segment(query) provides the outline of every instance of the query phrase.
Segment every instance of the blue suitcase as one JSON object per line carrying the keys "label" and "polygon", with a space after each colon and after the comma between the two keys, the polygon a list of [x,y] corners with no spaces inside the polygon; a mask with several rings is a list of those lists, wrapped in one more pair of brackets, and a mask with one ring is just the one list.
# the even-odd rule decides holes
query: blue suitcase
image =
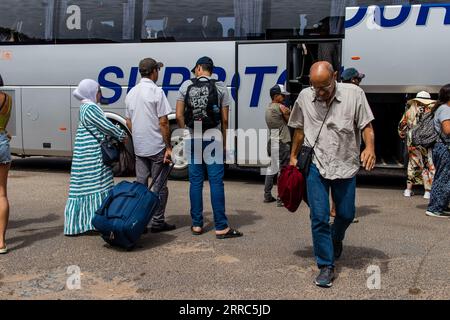
{"label": "blue suitcase", "polygon": [[[92,222],[94,227],[101,233],[102,237],[108,244],[129,250],[133,249],[142,234],[159,206],[160,202],[159,195],[160,190],[153,192],[151,190],[156,180],[156,177],[148,189],[145,185],[136,182],[132,183],[125,181],[118,184],[113,188],[96,213]],[[164,178],[166,181],[174,165],[171,165]],[[162,174],[162,169],[158,176]]]}

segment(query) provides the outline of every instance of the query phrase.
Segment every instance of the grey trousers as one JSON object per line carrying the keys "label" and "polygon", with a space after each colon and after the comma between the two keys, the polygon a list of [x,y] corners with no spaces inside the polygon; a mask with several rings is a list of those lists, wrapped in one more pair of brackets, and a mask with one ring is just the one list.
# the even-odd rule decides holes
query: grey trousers
{"label": "grey trousers", "polygon": [[164,161],[165,149],[159,153],[153,156],[147,157],[142,157],[136,156],[136,172],[137,182],[141,183],[148,186],[148,181],[150,177],[153,179],[157,177],[158,173],[160,173],[162,168],[163,171],[155,183],[153,190],[155,191],[160,190],[160,205],[153,217],[151,223],[151,227],[161,227],[165,222],[165,211],[167,203],[169,192],[167,186],[167,180],[162,179],[166,174],[170,166],[164,165]]}
{"label": "grey trousers", "polygon": [[[290,160],[290,144],[280,143],[279,143],[279,167],[277,164],[277,167],[280,171],[282,167],[289,164]],[[270,199],[272,196],[272,191],[274,184],[275,179],[277,179],[278,175],[279,174],[275,174],[273,175],[266,175],[265,181],[264,198],[266,200]],[[277,160],[276,154],[271,156],[273,162]],[[274,150],[271,151],[274,152],[278,151],[278,150]]]}

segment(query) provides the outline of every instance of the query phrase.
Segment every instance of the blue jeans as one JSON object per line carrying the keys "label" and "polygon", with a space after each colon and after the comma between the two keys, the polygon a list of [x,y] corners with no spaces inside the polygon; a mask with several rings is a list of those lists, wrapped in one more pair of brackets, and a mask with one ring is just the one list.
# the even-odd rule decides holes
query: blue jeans
{"label": "blue jeans", "polygon": [[[318,267],[334,267],[334,261],[333,240],[338,241],[344,240],[346,230],[352,222],[355,216],[355,204],[356,178],[332,180],[325,179],[321,176],[317,167],[311,163],[310,171],[307,178],[307,193],[309,202],[312,233],[315,257]],[[330,218],[330,201],[329,194],[330,188],[336,205],[336,216],[333,226],[329,226]]]}
{"label": "blue jeans", "polygon": [[[186,145],[190,162],[189,167],[190,195],[192,226],[197,227],[203,227],[203,193],[204,173],[206,169],[210,186],[211,201],[215,224],[215,229],[218,231],[225,230],[228,226],[228,221],[225,212],[225,196],[223,179],[224,175],[224,168],[222,152],[213,152],[211,154],[213,158],[207,157],[209,161],[203,157],[203,153],[207,147],[215,142],[196,140],[195,143],[201,144],[200,148],[196,147],[197,153],[201,150],[202,155],[194,153],[194,145],[193,140],[188,140]],[[222,149],[220,143],[215,146]]]}
{"label": "blue jeans", "polygon": [[434,178],[433,184],[432,185],[430,202],[427,211],[438,213],[442,213],[450,204],[450,151],[446,145],[440,142],[435,144],[433,151],[433,162],[436,168],[436,172]]}
{"label": "blue jeans", "polygon": [[0,135],[0,164],[9,164],[12,162],[10,148],[10,141],[8,137],[7,136],[6,132],[1,132]]}

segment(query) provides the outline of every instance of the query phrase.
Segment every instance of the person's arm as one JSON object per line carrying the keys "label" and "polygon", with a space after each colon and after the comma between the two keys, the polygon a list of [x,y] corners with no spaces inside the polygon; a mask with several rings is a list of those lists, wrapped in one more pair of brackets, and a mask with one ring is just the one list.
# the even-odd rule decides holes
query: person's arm
{"label": "person's arm", "polygon": [[226,149],[226,145],[228,128],[229,124],[229,106],[226,106],[221,108],[221,127],[223,139],[223,147],[225,151]]}
{"label": "person's arm", "polygon": [[361,160],[363,167],[368,171],[372,171],[375,166],[376,161],[375,148],[375,137],[373,128],[372,123],[370,123],[363,129],[362,134],[365,145],[365,148],[361,155]]}
{"label": "person's arm", "polygon": [[401,139],[404,139],[406,137],[407,127],[408,129],[407,117],[407,113],[406,111],[403,115],[403,116],[399,123],[398,130],[399,135]]}
{"label": "person's arm", "polygon": [[126,125],[130,132],[131,134],[132,130],[132,124],[131,119],[127,118],[126,121]]}
{"label": "person's arm", "polygon": [[441,125],[442,129],[442,131],[445,135],[449,136],[450,134],[450,120],[445,120],[447,121],[443,121]]}
{"label": "person's arm", "polygon": [[113,137],[118,140],[125,143],[127,142],[127,135],[125,131],[120,129],[115,125],[108,119],[106,117],[102,110],[98,106],[92,105],[86,111],[85,115],[87,123],[92,125],[96,127],[99,131],[106,135]]}
{"label": "person's arm", "polygon": [[294,136],[293,136],[290,160],[290,165],[295,166],[296,166],[298,161],[297,158],[301,148],[304,142],[304,137],[305,137],[303,129],[295,129]]}
{"label": "person's arm", "polygon": [[283,118],[287,124],[289,121],[290,116],[291,112],[290,109],[283,105],[280,105],[280,110],[282,114]]}
{"label": "person's arm", "polygon": [[184,116],[185,108],[185,104],[183,101],[179,100],[178,100],[176,104],[176,120],[179,128],[184,129],[185,127],[185,121]]}
{"label": "person's arm", "polygon": [[160,117],[159,122],[161,132],[166,148],[164,159],[164,163],[171,163],[172,148],[171,143],[171,137],[169,121],[167,116],[162,116],[164,117]]}

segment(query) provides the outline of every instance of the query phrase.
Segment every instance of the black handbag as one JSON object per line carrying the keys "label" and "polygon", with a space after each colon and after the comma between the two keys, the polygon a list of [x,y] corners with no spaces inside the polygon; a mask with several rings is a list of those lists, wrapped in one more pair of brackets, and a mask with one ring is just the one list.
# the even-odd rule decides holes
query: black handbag
{"label": "black handbag", "polygon": [[[329,113],[331,109],[331,106],[330,106],[324,119],[321,127],[317,137],[313,146],[314,147],[306,146],[303,142],[303,144],[297,157],[298,163],[297,161],[297,166],[304,176],[305,177],[307,177],[309,173],[310,166],[312,162],[312,158],[314,154],[314,149],[317,144],[324,125],[327,119]],[[306,142],[307,140],[305,136]]]}
{"label": "black handbag", "polygon": [[83,123],[83,127],[97,140],[100,145],[101,150],[102,154],[102,159],[105,165],[109,166],[113,166],[114,164],[120,160],[120,154],[118,146],[118,142],[110,136],[106,136],[104,140],[102,141],[96,137],[90,129],[88,129]]}

